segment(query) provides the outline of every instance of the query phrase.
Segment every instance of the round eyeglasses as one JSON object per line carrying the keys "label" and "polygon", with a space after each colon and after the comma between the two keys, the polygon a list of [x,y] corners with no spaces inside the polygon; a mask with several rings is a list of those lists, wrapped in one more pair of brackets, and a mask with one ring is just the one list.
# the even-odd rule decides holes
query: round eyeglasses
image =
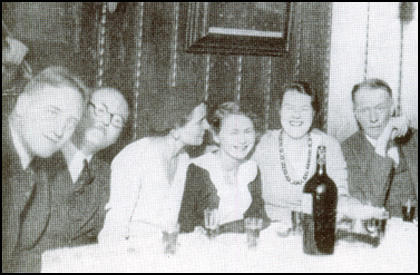
{"label": "round eyeglasses", "polygon": [[89,102],[88,105],[92,106],[94,110],[94,114],[98,117],[106,117],[108,122],[109,120],[110,122],[110,124],[115,127],[118,128],[123,128],[125,124],[125,122],[124,118],[120,115],[111,113],[107,110],[106,106],[102,105],[97,105],[91,102]]}

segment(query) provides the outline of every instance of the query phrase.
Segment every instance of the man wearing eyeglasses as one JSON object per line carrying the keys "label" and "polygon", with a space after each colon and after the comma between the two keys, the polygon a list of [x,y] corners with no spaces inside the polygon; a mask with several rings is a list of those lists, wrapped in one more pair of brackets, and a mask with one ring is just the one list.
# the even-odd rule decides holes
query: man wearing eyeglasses
{"label": "man wearing eyeglasses", "polygon": [[[40,255],[43,251],[59,247],[83,245],[95,243],[98,233],[102,228],[105,215],[105,205],[109,199],[110,165],[99,158],[97,153],[115,143],[123,130],[129,115],[128,105],[124,97],[118,90],[110,88],[103,88],[93,91],[84,116],[75,131],[70,141],[55,155],[50,159],[51,167],[56,170],[51,179],[51,213],[49,223],[38,243],[31,251]],[[35,269],[31,271],[41,271]]]}
{"label": "man wearing eyeglasses", "polygon": [[418,131],[408,127],[409,121],[403,116],[392,116],[394,109],[391,89],[385,81],[378,79],[368,79],[354,86],[352,93],[354,111],[356,119],[360,127],[359,131],[347,139],[342,145],[343,152],[347,162],[349,177],[349,188],[350,194],[365,203],[384,208],[393,216],[402,216],[402,206],[408,203],[412,206],[417,206],[418,197]]}

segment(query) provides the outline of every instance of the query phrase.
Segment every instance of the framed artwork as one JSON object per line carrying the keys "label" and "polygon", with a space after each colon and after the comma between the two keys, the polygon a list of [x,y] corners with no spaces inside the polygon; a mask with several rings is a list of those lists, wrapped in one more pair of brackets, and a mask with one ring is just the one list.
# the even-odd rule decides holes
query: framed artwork
{"label": "framed artwork", "polygon": [[291,23],[293,4],[288,2],[188,2],[186,34],[186,51],[190,53],[210,53],[247,55],[270,56],[280,56],[287,52]]}

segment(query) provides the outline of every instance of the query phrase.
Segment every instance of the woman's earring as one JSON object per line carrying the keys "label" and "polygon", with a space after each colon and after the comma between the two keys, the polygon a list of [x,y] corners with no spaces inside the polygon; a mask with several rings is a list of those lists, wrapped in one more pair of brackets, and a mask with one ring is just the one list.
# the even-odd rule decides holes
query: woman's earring
{"label": "woman's earring", "polygon": [[172,137],[176,140],[179,140],[179,135],[177,131],[173,130],[170,132],[170,133]]}

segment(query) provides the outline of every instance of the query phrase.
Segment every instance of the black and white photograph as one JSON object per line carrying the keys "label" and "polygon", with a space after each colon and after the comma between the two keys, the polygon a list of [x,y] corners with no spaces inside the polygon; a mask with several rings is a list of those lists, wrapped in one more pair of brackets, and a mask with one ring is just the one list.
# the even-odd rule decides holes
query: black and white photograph
{"label": "black and white photograph", "polygon": [[351,273],[418,273],[418,2],[2,2],[2,273]]}

